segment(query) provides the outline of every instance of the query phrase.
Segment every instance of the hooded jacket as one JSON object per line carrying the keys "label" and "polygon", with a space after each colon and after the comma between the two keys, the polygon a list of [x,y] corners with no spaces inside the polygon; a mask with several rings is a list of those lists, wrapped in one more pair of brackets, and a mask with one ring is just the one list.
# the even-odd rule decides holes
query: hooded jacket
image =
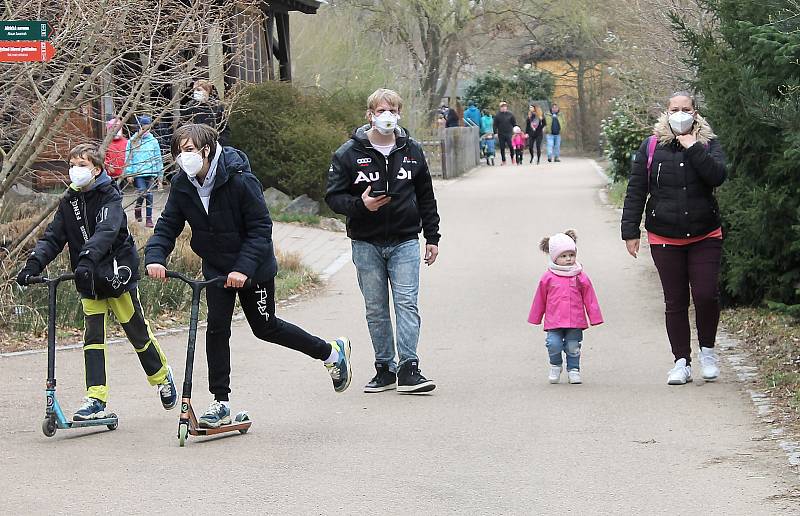
{"label": "hooded jacket", "polygon": [[145,255],[147,264],[155,263],[166,266],[169,254],[173,251],[176,240],[187,222],[192,229],[191,248],[201,258],[204,277],[208,279],[227,275],[232,272],[239,272],[256,282],[263,282],[273,278],[277,272],[277,264],[274,254],[272,238],[272,222],[263,195],[260,182],[251,171],[247,156],[240,150],[224,146],[216,170],[216,176],[210,197],[208,214],[204,208],[197,189],[189,180],[185,172],[181,170],[174,178],[166,205],[146,246]]}
{"label": "hooded jacket", "polygon": [[[553,113],[546,113],[544,116],[544,121],[543,128],[545,134],[552,134],[553,128]],[[556,117],[558,120],[559,127],[558,130],[558,135],[564,136],[565,132],[566,125],[565,121],[565,117],[561,111],[559,111]]]}
{"label": "hooded jacket", "polygon": [[481,122],[481,117],[480,110],[476,106],[472,105],[464,112],[464,117],[465,122],[470,121],[472,123],[468,125],[473,125],[480,128]]}
{"label": "hooded jacket", "polygon": [[128,140],[126,147],[125,160],[127,164],[125,168],[125,176],[153,177],[162,177],[164,166],[160,146],[157,140],[150,130],[143,134],[134,136]]}
{"label": "hooded jacket", "polygon": [[493,128],[494,120],[492,116],[488,114],[481,116],[481,122],[480,131],[481,135],[489,133],[493,133]]}
{"label": "hooded jacket", "polygon": [[641,145],[634,157],[632,171],[625,198],[621,226],[622,239],[627,240],[640,238],[640,227],[642,212],[646,211],[645,228],[660,236],[671,238],[688,238],[706,235],[721,226],[718,204],[713,192],[715,188],[723,184],[726,178],[725,156],[716,136],[707,121],[698,115],[692,132],[699,141],[688,149],[683,148],[669,126],[667,113],[659,118],[654,130],[659,142],[655,149],[648,179],[647,160],[647,138]]}
{"label": "hooded jacket", "polygon": [[[416,238],[421,229],[428,244],[438,245],[440,239],[439,228],[439,217],[430,174],[421,145],[409,137],[404,129],[398,128],[396,132],[396,145],[387,158],[372,146],[366,133],[371,127],[365,124],[354,132],[350,139],[334,153],[328,175],[326,201],[333,211],[347,216],[347,233],[351,239],[383,244],[400,242]],[[386,185],[392,201],[375,212],[368,211],[361,197],[369,185],[379,182]]]}
{"label": "hooded jacket", "polygon": [[[102,172],[90,190],[80,191],[69,188],[60,201],[53,220],[48,226],[43,236],[38,242],[28,260],[36,263],[41,272],[63,249],[68,243],[71,269],[75,270],[80,262],[87,263],[94,273],[94,291],[77,289],[83,297],[96,299],[113,298],[99,274],[105,275],[111,268],[111,260],[116,258],[117,266],[126,268],[123,274],[120,295],[125,291],[134,288],[139,276],[138,270],[139,260],[134,241],[127,230],[127,219],[122,206],[122,197],[118,188],[106,173]],[[107,265],[109,270],[100,271],[101,265]]]}

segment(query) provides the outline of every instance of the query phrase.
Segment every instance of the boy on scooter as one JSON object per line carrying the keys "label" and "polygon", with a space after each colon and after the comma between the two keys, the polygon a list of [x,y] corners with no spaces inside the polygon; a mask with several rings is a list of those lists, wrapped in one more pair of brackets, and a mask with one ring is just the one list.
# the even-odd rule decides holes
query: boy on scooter
{"label": "boy on scooter", "polygon": [[108,309],[112,310],[134,348],[150,384],[157,387],[163,407],[168,410],[177,406],[177,395],[171,369],[143,313],[137,289],[139,259],[134,242],[127,229],[127,219],[122,207],[122,197],[116,185],[103,169],[104,157],[97,143],[86,143],[74,147],[69,154],[71,184],[59,203],[55,216],[17,277],[18,285],[27,285],[29,279],[40,275],[46,266],[60,254],[65,244],[69,245],[70,263],[75,275],[75,286],[81,297],[85,325],[83,346],[87,394],[82,405],[75,413],[73,419],[77,421],[105,418],[108,395],[106,368],[106,324]]}
{"label": "boy on scooter", "polygon": [[224,288],[211,285],[206,288],[208,323],[206,335],[206,350],[209,373],[209,389],[215,398],[197,422],[203,428],[215,428],[231,423],[229,402],[230,386],[230,346],[231,324],[237,293],[245,316],[255,336],[262,340],[288,347],[324,362],[332,379],[335,392],[342,392],[349,386],[351,375],[349,339],[343,338],[327,342],[275,316],[275,276],[278,270],[272,240],[272,222],[264,199],[260,182],[252,172],[247,156],[240,150],[219,144],[217,130],[203,124],[188,124],[176,129],[171,142],[171,152],[181,170],[173,179],[168,200],[145,251],[148,276],[165,280],[167,259],[187,221],[192,231],[191,248],[202,260],[204,278],[228,277]]}

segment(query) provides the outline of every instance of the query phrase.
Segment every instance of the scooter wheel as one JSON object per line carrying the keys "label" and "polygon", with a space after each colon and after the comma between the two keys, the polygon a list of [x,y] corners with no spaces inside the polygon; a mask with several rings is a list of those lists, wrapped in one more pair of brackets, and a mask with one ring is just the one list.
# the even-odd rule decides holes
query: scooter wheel
{"label": "scooter wheel", "polygon": [[185,446],[185,442],[188,435],[188,425],[186,424],[180,424],[178,434],[179,444],[180,448]]}
{"label": "scooter wheel", "polygon": [[48,417],[43,420],[42,425],[42,430],[45,436],[49,437],[53,437],[56,433],[57,429],[57,426],[54,419]]}
{"label": "scooter wheel", "polygon": [[[245,412],[240,412],[235,416],[234,421],[238,423],[240,423],[250,421],[249,415]],[[242,434],[246,434],[249,429],[250,428],[244,428],[246,429],[241,429],[238,431]]]}

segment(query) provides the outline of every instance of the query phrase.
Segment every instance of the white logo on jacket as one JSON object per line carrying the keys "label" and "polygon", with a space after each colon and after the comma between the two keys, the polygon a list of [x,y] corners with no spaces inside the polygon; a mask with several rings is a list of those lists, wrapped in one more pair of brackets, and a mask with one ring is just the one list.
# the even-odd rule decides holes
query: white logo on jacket
{"label": "white logo on jacket", "polygon": [[401,167],[398,172],[397,179],[400,180],[407,179],[411,179],[411,170],[405,170],[405,168]]}
{"label": "white logo on jacket", "polygon": [[357,176],[354,182],[356,184],[363,182],[374,182],[378,181],[380,177],[380,173],[376,171],[377,172],[370,172],[368,175],[363,172],[359,171]]}

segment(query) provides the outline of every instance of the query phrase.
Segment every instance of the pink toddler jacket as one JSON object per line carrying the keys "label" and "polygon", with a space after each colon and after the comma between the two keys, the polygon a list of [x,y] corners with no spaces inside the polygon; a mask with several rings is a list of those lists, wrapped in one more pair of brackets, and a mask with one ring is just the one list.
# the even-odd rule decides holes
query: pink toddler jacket
{"label": "pink toddler jacket", "polygon": [[544,316],[544,330],[567,328],[568,329],[585,329],[589,326],[586,316],[587,312],[591,325],[600,325],[603,320],[598,301],[591,282],[588,276],[582,272],[576,276],[571,277],[559,276],[548,270],[541,278],[529,313],[528,322],[532,324],[541,324]]}

